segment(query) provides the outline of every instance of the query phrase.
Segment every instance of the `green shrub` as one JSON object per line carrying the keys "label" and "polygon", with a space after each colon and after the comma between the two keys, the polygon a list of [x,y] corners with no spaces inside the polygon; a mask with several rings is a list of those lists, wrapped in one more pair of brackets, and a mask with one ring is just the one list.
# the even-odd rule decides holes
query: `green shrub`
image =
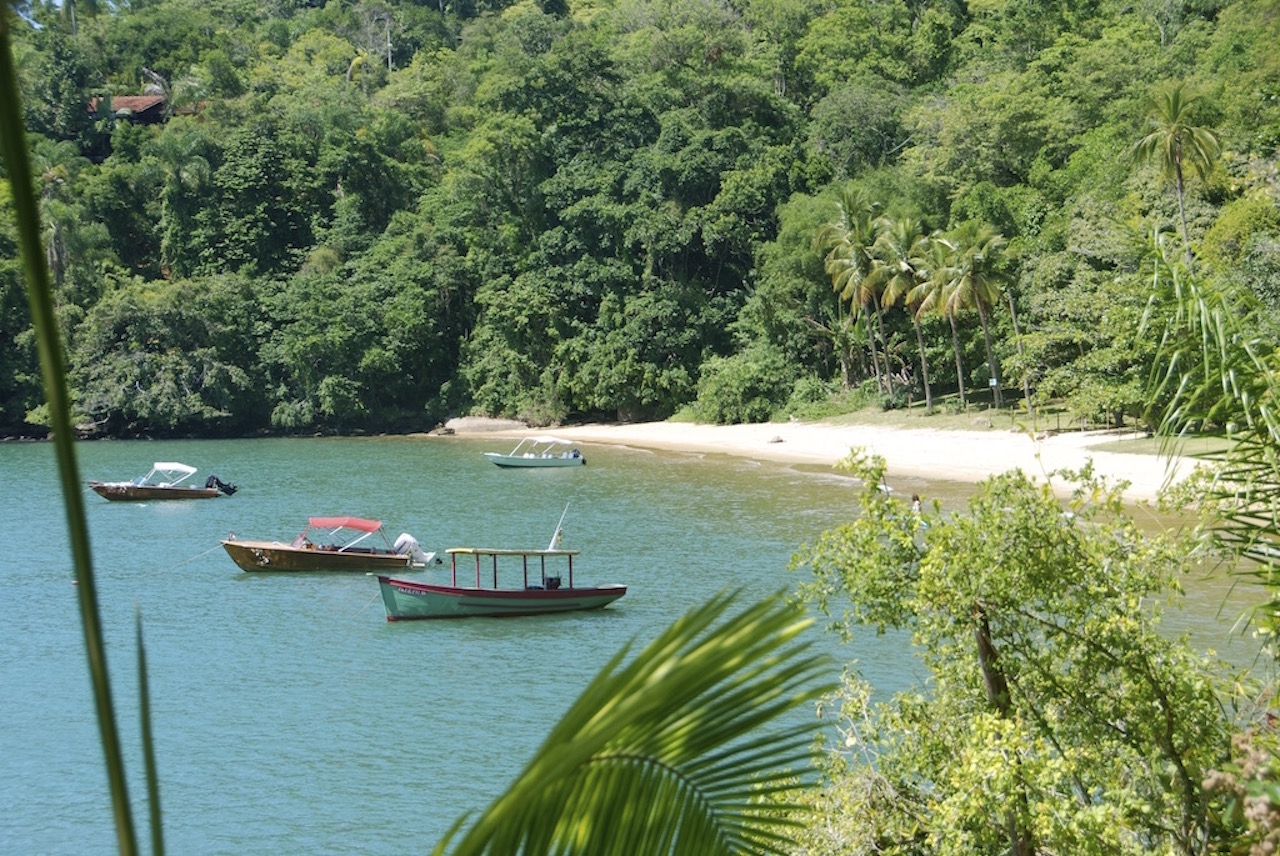
{"label": "green shrub", "polygon": [[778,352],[768,349],[758,348],[732,357],[713,357],[703,363],[697,397],[692,410],[699,421],[721,424],[768,421],[785,399],[795,373]]}
{"label": "green shrub", "polygon": [[807,421],[812,421],[862,410],[877,400],[878,393],[874,379],[854,388],[845,390],[837,380],[826,381],[809,374],[796,380],[791,395],[781,410],[789,417]]}

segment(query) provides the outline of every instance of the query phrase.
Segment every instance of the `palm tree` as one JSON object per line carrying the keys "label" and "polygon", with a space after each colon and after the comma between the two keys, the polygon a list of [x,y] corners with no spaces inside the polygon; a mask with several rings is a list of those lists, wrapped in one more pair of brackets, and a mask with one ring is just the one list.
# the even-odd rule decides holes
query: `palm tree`
{"label": "palm tree", "polygon": [[962,408],[967,406],[964,378],[964,368],[957,319],[958,313],[962,307],[950,305],[947,299],[955,273],[952,263],[955,247],[939,232],[934,232],[929,237],[921,280],[914,290],[906,296],[908,303],[916,306],[915,315],[918,319],[929,312],[940,312],[946,316],[951,327],[960,402]]}
{"label": "palm tree", "polygon": [[[880,310],[876,291],[868,286],[866,280],[873,267],[871,248],[875,240],[876,204],[860,189],[848,184],[844,189],[838,202],[838,219],[823,226],[814,238],[814,247],[827,250],[824,268],[832,280],[833,288],[851,308],[857,304],[868,319],[872,313],[879,317]],[[872,324],[865,324],[873,367],[878,382],[886,386],[891,396],[893,391],[886,355],[884,373],[882,373]]]}
{"label": "palm tree", "polygon": [[949,312],[971,307],[977,310],[982,327],[993,392],[995,408],[1000,408],[1002,404],[1001,389],[989,332],[989,314],[1002,295],[1000,284],[1002,277],[995,268],[999,253],[1006,240],[989,225],[975,221],[967,221],[953,229],[948,240],[953,252],[951,264],[953,271],[946,297]]}
{"label": "palm tree", "polygon": [[1147,102],[1147,125],[1152,129],[1133,146],[1132,154],[1136,160],[1156,163],[1164,176],[1174,179],[1186,262],[1190,268],[1192,261],[1185,207],[1184,165],[1189,166],[1202,180],[1212,169],[1220,152],[1219,138],[1212,130],[1193,124],[1193,108],[1205,96],[1189,90],[1185,82],[1167,83],[1151,93]]}
{"label": "palm tree", "polygon": [[[919,221],[909,217],[896,220],[881,218],[877,221],[877,238],[872,248],[875,265],[868,278],[874,289],[880,292],[882,305],[886,310],[901,300],[910,308],[910,295],[915,291],[926,267],[925,257],[929,246],[929,238]],[[918,313],[909,309],[916,336],[927,412],[932,412],[932,397],[925,348]]]}
{"label": "palm tree", "polygon": [[[1250,572],[1273,590],[1273,598],[1261,608],[1262,622],[1273,641],[1280,626],[1280,414],[1273,405],[1280,397],[1280,334],[1253,294],[1229,282],[1204,280],[1163,256],[1157,233],[1153,247],[1154,276],[1157,289],[1171,293],[1172,313],[1164,320],[1158,359],[1162,372],[1147,393],[1147,402],[1161,412],[1158,430],[1167,453],[1176,454],[1190,432],[1189,425],[1229,425],[1231,444],[1195,455],[1215,468],[1214,477],[1203,485],[1199,505],[1214,512],[1213,538],[1221,545],[1249,562]],[[1280,645],[1272,641],[1272,654],[1280,659]]]}
{"label": "palm tree", "polygon": [[79,4],[74,0],[63,0],[60,10],[60,16],[68,25],[71,36],[75,36],[78,32],[77,9],[80,8],[91,17],[96,16],[99,10],[98,0],[83,0]]}
{"label": "palm tree", "polygon": [[32,147],[31,162],[34,173],[39,176],[40,187],[39,200],[42,220],[46,226],[46,261],[55,287],[61,286],[71,258],[71,246],[78,224],[74,208],[66,199],[66,190],[74,179],[82,164],[87,164],[75,143],[68,141],[53,142],[45,138],[38,138]]}
{"label": "palm tree", "polygon": [[152,156],[147,162],[158,167],[162,184],[159,229],[160,235],[161,265],[167,276],[179,278],[194,273],[194,260],[188,250],[191,234],[196,231],[194,215],[199,201],[212,179],[213,171],[208,158],[209,143],[202,130],[195,126],[186,125],[179,127],[172,124],[153,140],[148,152]]}

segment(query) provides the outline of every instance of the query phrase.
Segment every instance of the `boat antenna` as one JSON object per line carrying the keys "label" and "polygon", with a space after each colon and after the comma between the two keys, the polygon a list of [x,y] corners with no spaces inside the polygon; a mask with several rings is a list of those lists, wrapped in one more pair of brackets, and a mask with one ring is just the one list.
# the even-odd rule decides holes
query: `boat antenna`
{"label": "boat antenna", "polygon": [[562,525],[569,509],[570,501],[566,502],[566,506],[557,524],[549,545],[547,549],[550,550],[558,549],[561,539],[562,529]]}

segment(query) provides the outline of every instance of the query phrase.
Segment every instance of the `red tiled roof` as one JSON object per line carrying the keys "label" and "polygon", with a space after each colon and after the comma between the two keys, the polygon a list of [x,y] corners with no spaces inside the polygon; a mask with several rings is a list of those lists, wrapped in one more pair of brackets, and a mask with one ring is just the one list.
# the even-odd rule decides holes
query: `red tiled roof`
{"label": "red tiled roof", "polygon": [[112,108],[115,112],[127,111],[135,113],[143,112],[163,103],[166,98],[162,95],[143,95],[141,96],[112,96],[111,100]]}
{"label": "red tiled roof", "polygon": [[[137,114],[145,112],[163,104],[166,100],[164,95],[141,95],[139,96],[111,96],[110,100],[113,112],[117,114],[122,113]],[[100,97],[95,97],[90,100],[89,106],[90,112],[96,113],[104,100]]]}

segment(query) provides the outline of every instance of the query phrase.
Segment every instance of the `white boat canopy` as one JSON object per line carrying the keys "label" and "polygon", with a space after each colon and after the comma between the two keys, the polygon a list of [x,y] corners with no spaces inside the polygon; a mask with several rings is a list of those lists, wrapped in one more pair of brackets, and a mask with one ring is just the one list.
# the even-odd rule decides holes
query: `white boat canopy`
{"label": "white boat canopy", "polygon": [[153,472],[180,473],[189,476],[196,472],[198,468],[176,462],[155,462],[153,465]]}
{"label": "white boat canopy", "polygon": [[161,486],[175,486],[196,472],[197,468],[178,462],[170,462],[158,461],[153,464],[152,470],[140,482],[145,484],[151,483],[152,479],[158,475],[163,477],[164,481],[160,482]]}

